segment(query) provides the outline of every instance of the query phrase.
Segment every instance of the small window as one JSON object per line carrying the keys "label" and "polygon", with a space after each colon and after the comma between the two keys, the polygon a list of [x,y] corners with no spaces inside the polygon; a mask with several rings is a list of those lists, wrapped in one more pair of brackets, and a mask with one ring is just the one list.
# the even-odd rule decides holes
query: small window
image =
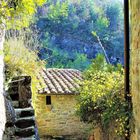
{"label": "small window", "polygon": [[46,105],[51,105],[51,96],[46,96]]}

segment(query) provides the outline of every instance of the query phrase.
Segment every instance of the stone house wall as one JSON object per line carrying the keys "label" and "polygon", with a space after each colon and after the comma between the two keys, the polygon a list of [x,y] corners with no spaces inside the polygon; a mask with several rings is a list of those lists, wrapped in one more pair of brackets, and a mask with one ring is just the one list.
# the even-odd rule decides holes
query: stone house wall
{"label": "stone house wall", "polygon": [[39,132],[40,137],[52,135],[53,136],[72,136],[75,138],[82,138],[86,137],[87,140],[87,135],[90,129],[90,126],[86,124],[81,122],[78,116],[75,115],[75,109],[76,101],[75,99],[76,95],[52,95],[51,98],[52,104],[50,105],[46,105],[46,95],[37,95],[35,101],[35,114],[37,125]]}
{"label": "stone house wall", "polygon": [[131,76],[132,84],[131,82],[132,88],[132,95],[133,111],[135,122],[135,131],[136,135],[132,136],[135,137],[132,139],[136,140],[140,140],[140,0],[130,0],[130,4],[131,22]]}

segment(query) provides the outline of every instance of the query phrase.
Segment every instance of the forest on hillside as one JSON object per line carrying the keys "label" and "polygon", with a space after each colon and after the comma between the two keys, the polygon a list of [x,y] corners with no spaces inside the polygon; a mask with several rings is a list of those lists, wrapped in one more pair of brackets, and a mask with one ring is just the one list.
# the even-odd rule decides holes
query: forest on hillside
{"label": "forest on hillside", "polygon": [[[105,1],[97,0],[53,0],[49,0],[43,7],[39,8],[36,15],[34,24],[32,25],[31,29],[35,29],[37,33],[37,37],[39,40],[39,46],[36,47],[39,51],[39,57],[47,62],[46,67],[69,68],[75,68],[81,70],[85,70],[96,56],[99,53],[105,54],[102,49],[101,46],[102,45],[108,58],[111,64],[115,64],[117,60],[122,64],[124,63],[123,59],[124,51],[123,47],[124,45],[124,38],[123,9],[123,5],[122,1],[116,0],[103,0]],[[97,36],[93,35],[93,32],[96,33]]]}
{"label": "forest on hillside", "polygon": [[27,48],[37,52],[40,59],[46,62],[46,68],[73,68],[78,69],[82,71],[88,68],[92,61],[99,53],[103,54],[106,58],[107,62],[115,65],[118,63],[124,64],[124,28],[123,19],[124,21],[123,8],[123,4],[121,0],[74,0],[48,0],[42,7],[38,7],[35,16],[31,18],[31,24],[29,28],[25,28],[19,31],[14,31],[8,30],[6,36],[8,40],[12,36],[22,38]]}

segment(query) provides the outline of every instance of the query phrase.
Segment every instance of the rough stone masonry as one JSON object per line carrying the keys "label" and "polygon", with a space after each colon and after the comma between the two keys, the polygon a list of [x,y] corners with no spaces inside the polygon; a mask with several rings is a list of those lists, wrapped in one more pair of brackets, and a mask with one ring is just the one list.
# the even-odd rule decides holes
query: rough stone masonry
{"label": "rough stone masonry", "polygon": [[3,87],[4,79],[4,75],[3,70],[4,66],[3,57],[3,47],[4,39],[5,31],[2,24],[0,24],[0,140],[2,140],[3,135],[5,127],[6,118],[5,109],[4,94],[4,85]]}

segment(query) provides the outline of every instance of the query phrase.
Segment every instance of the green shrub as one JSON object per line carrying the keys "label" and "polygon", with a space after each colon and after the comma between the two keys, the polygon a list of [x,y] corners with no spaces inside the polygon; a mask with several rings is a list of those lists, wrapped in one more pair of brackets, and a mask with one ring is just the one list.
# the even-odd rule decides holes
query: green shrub
{"label": "green shrub", "polygon": [[102,55],[98,55],[91,66],[88,70],[84,72],[84,79],[82,83],[81,84],[80,95],[77,99],[78,101],[77,108],[77,112],[80,116],[82,120],[88,122],[93,123],[93,126],[99,125],[99,123],[103,130],[108,130],[109,125],[113,122],[115,125],[115,132],[120,135],[124,135],[125,133],[126,120],[128,119],[128,112],[126,112],[126,101],[125,103],[123,88],[124,90],[124,79],[123,70],[119,64],[118,67],[116,67],[112,66],[105,63],[104,57]]}

